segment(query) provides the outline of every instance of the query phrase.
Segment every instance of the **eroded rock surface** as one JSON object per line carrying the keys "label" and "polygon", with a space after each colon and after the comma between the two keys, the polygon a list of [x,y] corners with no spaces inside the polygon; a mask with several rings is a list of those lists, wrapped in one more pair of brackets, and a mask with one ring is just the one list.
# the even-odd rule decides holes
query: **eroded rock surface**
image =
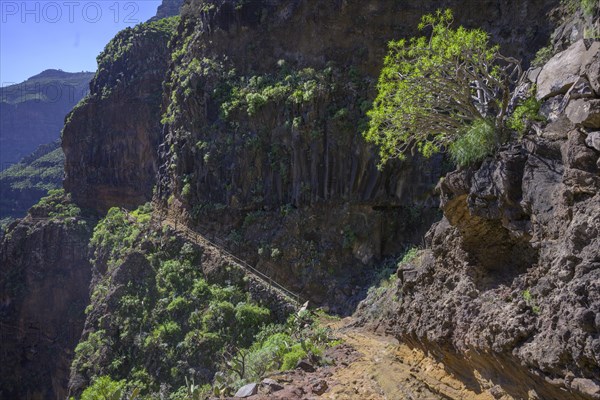
{"label": "eroded rock surface", "polygon": [[[598,123],[569,120],[569,108],[582,113],[580,102],[593,103],[598,101],[599,93],[592,92],[593,98],[581,99],[562,95],[567,91],[563,88],[552,92],[545,104],[560,100],[568,111],[557,113],[552,123],[504,147],[492,158],[486,160],[479,166],[449,173],[440,185],[443,220],[432,227],[427,236],[427,249],[398,272],[398,283],[387,295],[363,304],[359,313],[386,326],[400,341],[433,354],[464,381],[494,392],[498,397],[527,398],[600,399],[600,194],[599,151],[594,145]],[[587,76],[586,68],[572,66],[579,73],[568,79],[574,83]],[[575,48],[593,48],[595,44],[580,42]],[[561,60],[563,55],[559,54],[549,65]],[[541,73],[537,81],[546,79]]]}
{"label": "eroded rock surface", "polygon": [[[445,5],[456,10],[457,23],[485,28],[512,55],[531,59],[532,43],[541,45],[549,34],[550,23],[543,17],[555,3],[530,0],[515,7],[507,2],[458,0],[426,5],[418,2],[377,1],[303,2],[286,0],[235,3],[231,1],[189,2],[182,7],[182,22],[173,43],[174,64],[170,66],[165,99],[167,113],[164,144],[160,148],[161,163],[156,199],[187,222],[231,240],[228,248],[315,302],[346,314],[363,294],[366,268],[420,240],[421,228],[437,218],[433,188],[444,171],[440,158],[426,160],[416,157],[378,171],[376,150],[361,137],[388,41],[414,35],[420,16]],[[523,29],[534,21],[535,29]]]}
{"label": "eroded rock surface", "polygon": [[67,383],[74,349],[79,340],[85,318],[84,310],[89,300],[88,290],[91,274],[87,246],[93,224],[78,217],[64,219],[48,217],[48,211],[38,205],[32,209],[26,218],[13,224],[0,244],[0,273],[2,277],[0,284],[0,330],[2,338],[2,350],[0,354],[0,399],[62,399],[67,397]]}
{"label": "eroded rock surface", "polygon": [[160,118],[161,114],[162,84],[170,57],[167,45],[173,28],[167,23],[156,21],[123,30],[110,42],[99,58],[98,70],[91,84],[90,94],[69,114],[63,133],[62,146],[66,157],[64,187],[81,206],[104,212],[112,206],[134,207],[151,199],[157,168],[158,148],[161,132]]}

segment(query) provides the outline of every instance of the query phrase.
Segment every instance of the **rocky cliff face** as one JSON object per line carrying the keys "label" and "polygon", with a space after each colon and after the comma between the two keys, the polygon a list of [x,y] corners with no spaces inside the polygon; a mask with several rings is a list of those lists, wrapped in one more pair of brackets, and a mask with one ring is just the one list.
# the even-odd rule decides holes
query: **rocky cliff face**
{"label": "rocky cliff face", "polygon": [[[450,173],[440,185],[444,218],[429,231],[427,238],[428,247],[418,259],[398,270],[399,282],[381,302],[392,321],[389,328],[399,340],[430,352],[443,359],[445,365],[464,379],[491,391],[496,397],[600,399],[600,323],[598,311],[600,307],[600,146],[598,142],[600,125],[599,80],[600,42],[580,40],[555,56],[541,69],[529,74],[531,84],[537,83],[536,97],[543,101],[541,111],[549,120],[536,126],[520,141],[507,145],[480,166]],[[365,304],[363,312],[374,306]]]}
{"label": "rocky cliff face", "polygon": [[[167,84],[164,144],[161,148],[161,167],[157,200],[195,225],[233,239],[232,248],[241,243],[240,253],[320,304],[355,295],[365,278],[356,272],[398,251],[409,242],[420,240],[412,221],[434,221],[436,203],[431,198],[432,190],[442,172],[441,160],[416,159],[378,171],[375,150],[364,143],[361,135],[388,39],[412,35],[422,14],[435,8],[411,2],[380,1],[360,2],[260,1],[254,2],[192,1],[183,5],[180,31],[173,42],[175,63],[171,67]],[[457,10],[458,22],[487,29],[510,53],[523,56],[550,33],[543,17],[553,3],[530,1],[514,7],[504,2],[489,2],[449,1],[436,7],[449,6]],[[337,280],[323,286],[334,275],[348,281],[341,285]],[[291,266],[281,271],[279,265]]]}
{"label": "rocky cliff face", "polygon": [[163,0],[160,6],[158,7],[156,16],[152,19],[160,19],[169,17],[179,15],[180,9],[184,2],[184,0]]}
{"label": "rocky cliff face", "polygon": [[19,84],[3,87],[1,91],[0,108],[0,170],[4,170],[34,151],[38,146],[52,142],[58,139],[64,123],[65,115],[87,94],[88,86],[93,74],[88,72],[76,73],[69,73],[57,70],[47,70]]}
{"label": "rocky cliff face", "polygon": [[120,32],[107,46],[99,58],[98,70],[90,85],[90,94],[68,115],[63,134],[62,146],[65,154],[65,174],[64,187],[81,206],[101,211],[105,211],[112,206],[134,207],[150,199],[157,169],[157,153],[161,130],[160,121],[160,108],[162,96],[162,82],[171,56],[167,46],[176,19],[166,19],[139,25]]}
{"label": "rocky cliff face", "polygon": [[89,300],[88,289],[91,276],[91,269],[87,256],[87,245],[93,224],[81,219],[77,209],[66,197],[56,194],[34,207],[26,218],[13,224],[0,244],[0,271],[2,278],[0,285],[0,320],[2,336],[2,347],[0,365],[0,399],[52,399],[65,398],[70,365],[85,319],[84,310]]}
{"label": "rocky cliff face", "polygon": [[[147,23],[120,33],[99,57],[99,69],[91,84],[91,92],[67,117],[62,143],[66,159],[65,168],[66,175],[65,186],[71,193],[55,192],[32,208],[25,219],[10,226],[0,245],[0,267],[3,278],[0,293],[2,304],[0,311],[3,339],[0,398],[54,399],[67,397],[69,370],[85,319],[83,311],[88,304],[91,269],[88,259],[88,244],[94,223],[81,218],[81,208],[103,211],[112,206],[135,206],[150,198],[155,177],[163,76],[170,58],[167,45],[175,19]],[[22,176],[17,171],[12,174],[16,178]]]}

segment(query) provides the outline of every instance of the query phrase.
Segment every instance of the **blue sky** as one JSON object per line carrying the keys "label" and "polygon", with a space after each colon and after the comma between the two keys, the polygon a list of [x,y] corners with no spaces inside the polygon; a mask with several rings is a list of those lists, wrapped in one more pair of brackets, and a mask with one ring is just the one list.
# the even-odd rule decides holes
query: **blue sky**
{"label": "blue sky", "polygon": [[157,7],[161,4],[161,0],[26,0],[0,0],[0,86],[21,82],[47,69],[61,69],[69,72],[96,71],[96,57],[112,37],[119,31],[125,28],[147,20],[156,14]]}

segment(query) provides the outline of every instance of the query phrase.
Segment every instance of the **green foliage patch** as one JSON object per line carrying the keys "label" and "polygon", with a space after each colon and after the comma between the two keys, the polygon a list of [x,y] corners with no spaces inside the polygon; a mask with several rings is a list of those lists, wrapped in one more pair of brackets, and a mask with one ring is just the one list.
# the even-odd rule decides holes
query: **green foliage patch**
{"label": "green foliage patch", "polygon": [[142,398],[155,398],[159,392],[175,399],[194,393],[206,392],[200,385],[208,383],[226,355],[252,344],[261,327],[273,321],[270,310],[254,301],[243,291],[244,283],[241,273],[225,266],[225,272],[229,277],[229,283],[208,282],[200,267],[200,253],[196,247],[151,228],[151,205],[145,205],[130,213],[118,208],[111,209],[95,229],[91,243],[93,267],[102,272],[96,276],[92,290],[92,302],[87,311],[90,330],[76,348],[72,369],[90,383],[89,390],[104,376],[115,382],[124,382],[122,395],[129,395],[137,390]]}
{"label": "green foliage patch", "polygon": [[56,220],[68,221],[81,216],[81,209],[72,202],[70,194],[65,193],[64,189],[54,189],[49,191],[47,196],[42,198],[37,204],[30,209],[30,214],[35,217],[47,217]]}
{"label": "green foliage patch", "polygon": [[464,128],[464,133],[459,136],[455,141],[450,144],[449,149],[450,156],[456,165],[461,166],[465,166],[473,164],[483,160],[487,156],[491,155],[499,144],[494,125],[490,120],[479,119],[473,122],[468,127]]}
{"label": "green foliage patch", "polygon": [[519,103],[507,121],[507,127],[514,130],[522,137],[526,132],[529,127],[531,122],[536,121],[545,121],[545,118],[539,114],[541,103],[532,96]]}
{"label": "green foliage patch", "polygon": [[303,359],[317,360],[321,359],[326,348],[339,343],[330,337],[330,329],[321,327],[314,319],[314,315],[307,311],[303,311],[298,314],[292,314],[284,324],[277,324],[265,325],[261,331],[255,336],[255,341],[246,348],[241,349],[232,354],[216,375],[213,384],[213,394],[219,396],[230,396],[240,387],[247,383],[259,381],[271,372],[294,369],[299,361]]}
{"label": "green foliage patch", "polygon": [[[489,34],[479,29],[451,28],[453,17],[451,10],[438,11],[434,14],[423,16],[419,29],[431,28],[430,37],[419,37],[391,42],[378,83],[378,95],[368,115],[370,119],[368,130],[364,133],[365,139],[379,146],[382,164],[391,158],[404,158],[407,153],[416,150],[428,157],[449,147],[467,133],[488,132],[479,121],[485,120],[493,122],[493,126],[498,133],[502,130],[510,93],[509,83],[520,70],[517,61],[500,55],[498,46],[489,44]],[[472,138],[466,140],[465,145],[472,142]],[[464,130],[470,125],[476,128]]]}

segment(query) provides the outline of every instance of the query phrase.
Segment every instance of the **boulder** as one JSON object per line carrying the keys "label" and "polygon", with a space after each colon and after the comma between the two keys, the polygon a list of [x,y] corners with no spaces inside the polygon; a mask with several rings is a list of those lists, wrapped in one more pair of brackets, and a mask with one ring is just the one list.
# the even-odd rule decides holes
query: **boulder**
{"label": "boulder", "polygon": [[585,127],[595,129],[600,128],[600,99],[579,99],[570,101],[565,111],[568,118],[575,124],[580,124]]}
{"label": "boulder", "polygon": [[315,370],[314,366],[306,360],[301,360],[297,362],[296,369],[300,369],[306,372],[314,372]]}
{"label": "boulder", "polygon": [[587,79],[581,76],[573,85],[567,94],[567,97],[572,100],[576,99],[585,98],[591,98],[595,97],[595,93]]}
{"label": "boulder", "polygon": [[586,145],[586,135],[578,130],[574,130],[570,132],[569,131],[568,140],[561,146],[562,158],[564,165],[568,167],[590,172],[595,172],[596,166],[595,168],[596,161],[598,157],[597,153]]}
{"label": "boulder", "polygon": [[265,378],[261,383],[262,386],[267,389],[268,393],[270,393],[278,391],[283,389],[284,388],[281,384],[274,380],[269,378]]}
{"label": "boulder", "polygon": [[585,142],[587,146],[594,149],[598,151],[600,151],[600,131],[595,131],[597,132],[592,132],[588,133],[587,138],[586,136]]}
{"label": "boulder", "polygon": [[564,115],[564,111],[568,102],[568,98],[564,95],[561,94],[553,97],[543,102],[540,108],[540,114],[544,116],[549,122],[553,122],[558,120]]}
{"label": "boulder", "polygon": [[536,98],[539,100],[555,96],[559,94],[565,94],[574,83],[579,79],[580,75],[581,66],[587,51],[584,41],[580,40],[572,45],[568,49],[557,54],[548,61],[543,67],[537,79],[537,91]]}
{"label": "boulder", "polygon": [[322,379],[321,379],[311,385],[311,391],[315,394],[319,396],[323,394],[328,389],[328,385],[326,381]]}
{"label": "boulder", "polygon": [[254,395],[257,394],[258,390],[258,386],[256,383],[252,383],[246,385],[242,387],[236,392],[235,397],[242,398],[246,398]]}
{"label": "boulder", "polygon": [[574,378],[571,384],[571,387],[576,390],[589,396],[594,399],[600,399],[600,384],[590,379],[578,378]]}
{"label": "boulder", "polygon": [[582,65],[583,71],[596,95],[600,96],[600,41],[596,41],[591,44],[589,49],[583,67]]}

